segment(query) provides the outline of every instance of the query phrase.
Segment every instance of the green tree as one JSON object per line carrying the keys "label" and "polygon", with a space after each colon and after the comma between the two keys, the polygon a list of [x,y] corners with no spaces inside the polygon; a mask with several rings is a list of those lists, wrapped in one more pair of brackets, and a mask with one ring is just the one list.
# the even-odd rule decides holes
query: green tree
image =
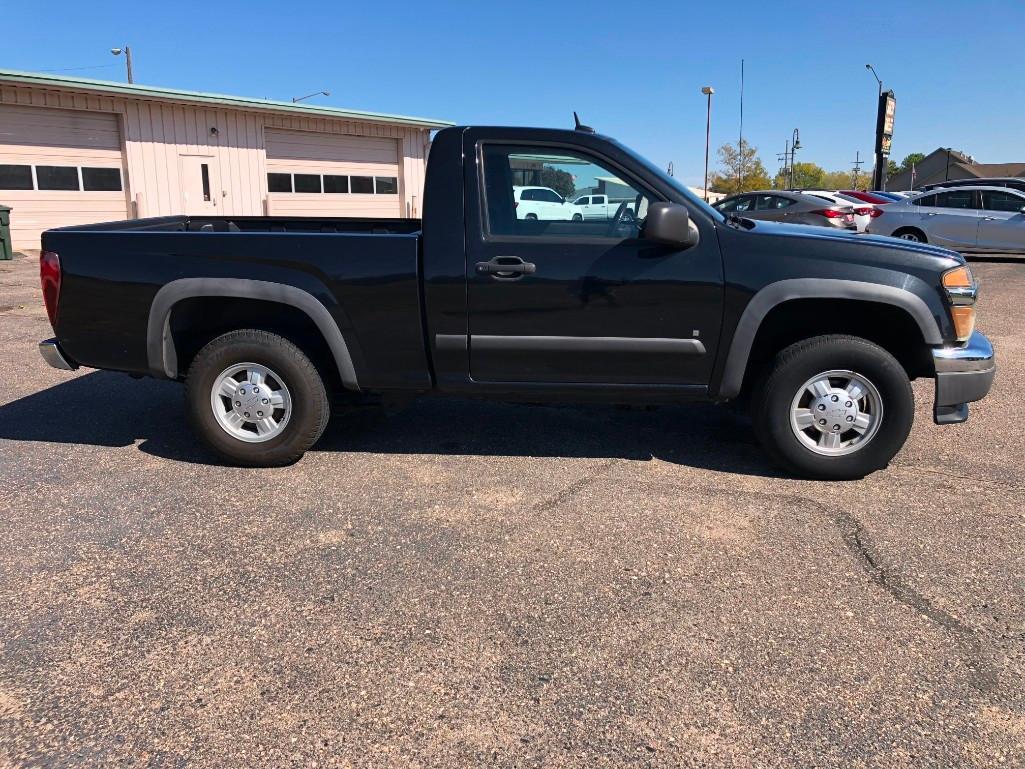
{"label": "green tree", "polygon": [[837,171],[827,172],[823,175],[821,183],[821,188],[827,190],[851,189],[852,181],[852,173],[849,171]]}
{"label": "green tree", "polygon": [[790,188],[799,189],[822,189],[826,172],[819,165],[809,162],[795,162],[793,166],[793,181],[792,185],[789,171],[785,174],[781,172],[775,177],[774,186],[780,189]]}
{"label": "green tree", "polygon": [[757,148],[751,146],[744,140],[739,148],[731,143],[724,143],[717,151],[720,166],[710,179],[709,186],[711,191],[730,194],[768,188],[770,184],[769,176],[757,154]]}
{"label": "green tree", "polygon": [[564,170],[553,168],[548,166],[544,166],[541,171],[541,185],[549,187],[556,191],[565,198],[569,198],[573,196],[575,189],[575,184],[572,175]]}
{"label": "green tree", "polygon": [[916,152],[906,156],[901,163],[899,169],[900,172],[906,171],[911,169],[912,165],[918,165],[927,156],[922,153]]}

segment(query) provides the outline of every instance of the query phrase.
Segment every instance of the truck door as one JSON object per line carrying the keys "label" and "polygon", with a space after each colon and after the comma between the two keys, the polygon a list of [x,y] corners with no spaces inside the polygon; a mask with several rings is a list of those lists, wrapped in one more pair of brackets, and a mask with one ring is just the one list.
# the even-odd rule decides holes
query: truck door
{"label": "truck door", "polygon": [[[467,163],[466,267],[470,378],[477,383],[581,383],[619,385],[708,385],[715,357],[722,309],[722,263],[712,226],[698,244],[683,251],[646,241],[640,235],[649,202],[663,199],[614,162],[584,148],[483,141],[466,148],[467,158],[477,154],[477,164]],[[512,186],[522,169],[539,169],[563,196],[594,187],[598,178],[623,185],[625,200],[610,218],[569,221],[517,219]],[[478,185],[477,168],[483,169],[483,184]]]}

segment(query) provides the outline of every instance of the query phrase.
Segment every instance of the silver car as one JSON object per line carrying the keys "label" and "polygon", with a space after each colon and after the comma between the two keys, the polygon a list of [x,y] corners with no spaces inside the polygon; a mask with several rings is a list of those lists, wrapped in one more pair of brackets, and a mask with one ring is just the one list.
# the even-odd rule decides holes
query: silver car
{"label": "silver car", "polygon": [[903,201],[892,203],[884,207],[883,213],[869,224],[869,233],[887,235],[918,242],[927,242],[963,251],[1025,252],[1025,192],[1005,187],[973,186],[949,187],[920,194]]}
{"label": "silver car", "polygon": [[747,218],[798,224],[821,226],[849,230],[856,229],[852,205],[838,205],[829,200],[800,193],[778,190],[743,193],[731,196],[715,203],[714,207],[725,215],[734,214]]}

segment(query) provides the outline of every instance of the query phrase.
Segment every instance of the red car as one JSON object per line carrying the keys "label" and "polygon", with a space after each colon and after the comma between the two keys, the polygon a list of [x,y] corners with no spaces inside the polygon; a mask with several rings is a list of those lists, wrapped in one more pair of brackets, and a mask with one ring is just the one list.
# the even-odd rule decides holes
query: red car
{"label": "red car", "polygon": [[851,190],[841,190],[840,193],[847,196],[856,198],[862,201],[878,205],[885,205],[894,202],[892,199],[888,199],[870,192]]}

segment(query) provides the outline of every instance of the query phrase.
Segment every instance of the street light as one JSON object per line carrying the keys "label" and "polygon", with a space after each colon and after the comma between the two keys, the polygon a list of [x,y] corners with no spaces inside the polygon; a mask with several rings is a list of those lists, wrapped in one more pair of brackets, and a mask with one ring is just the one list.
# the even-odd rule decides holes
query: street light
{"label": "street light", "polygon": [[799,137],[799,131],[796,127],[792,134],[792,140],[790,150],[791,159],[790,168],[790,187],[792,190],[795,186],[795,170],[794,153],[801,148]]}
{"label": "street light", "polygon": [[330,96],[330,91],[324,90],[300,97],[293,97],[291,102],[296,103],[319,95]]}
{"label": "street light", "polygon": [[[708,192],[708,177],[709,157],[710,135],[710,123],[711,97],[714,93],[714,89],[710,86],[706,86],[701,88],[701,93],[707,95],[706,128],[705,168],[704,181],[704,199],[707,203],[709,199]],[[739,149],[742,154],[742,147]]]}
{"label": "street light", "polygon": [[866,64],[865,67],[872,73],[873,77],[877,80],[879,92],[880,98],[882,94],[882,86],[883,84],[881,80],[871,64]]}
{"label": "street light", "polygon": [[110,49],[111,54],[115,56],[121,55],[122,53],[126,56],[127,79],[129,84],[134,83],[133,75],[131,50],[129,46],[126,45],[122,48],[114,48]]}

